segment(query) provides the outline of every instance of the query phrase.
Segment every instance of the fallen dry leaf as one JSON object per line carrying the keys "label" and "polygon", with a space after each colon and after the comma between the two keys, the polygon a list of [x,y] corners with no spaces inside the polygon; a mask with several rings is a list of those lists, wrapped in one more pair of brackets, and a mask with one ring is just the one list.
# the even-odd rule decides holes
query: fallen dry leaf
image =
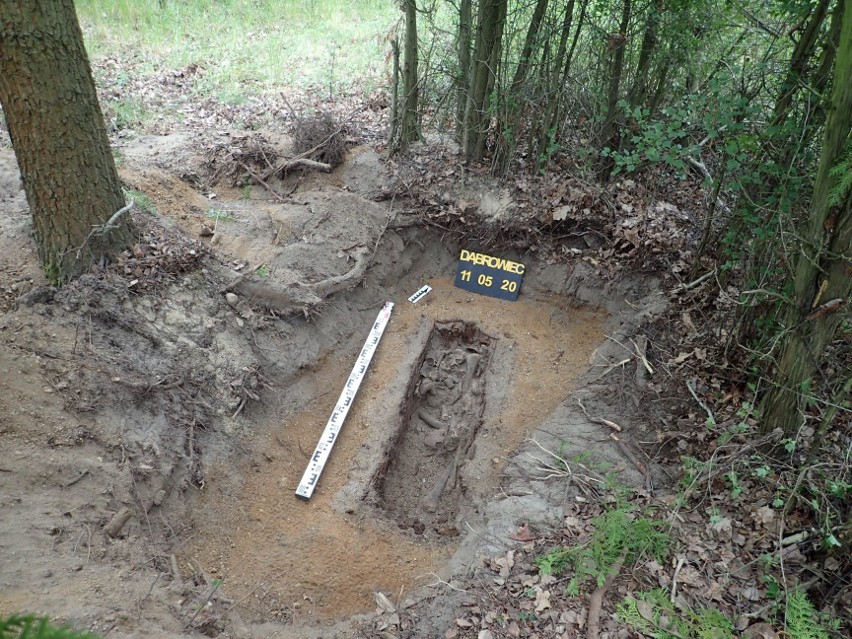
{"label": "fallen dry leaf", "polygon": [[534,538],[531,532],[528,522],[524,522],[518,529],[516,533],[510,536],[510,539],[523,542],[530,541]]}
{"label": "fallen dry leaf", "polygon": [[551,607],[550,599],[551,593],[547,590],[542,590],[540,587],[536,587],[535,608],[535,612],[540,613]]}

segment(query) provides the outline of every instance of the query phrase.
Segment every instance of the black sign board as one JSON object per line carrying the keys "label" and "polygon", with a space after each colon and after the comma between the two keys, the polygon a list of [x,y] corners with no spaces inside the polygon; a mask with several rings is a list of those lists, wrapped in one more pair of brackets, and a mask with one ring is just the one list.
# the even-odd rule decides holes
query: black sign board
{"label": "black sign board", "polygon": [[485,254],[462,249],[455,281],[455,286],[465,290],[484,295],[512,301],[516,300],[520,292],[526,265],[506,259],[490,256]]}

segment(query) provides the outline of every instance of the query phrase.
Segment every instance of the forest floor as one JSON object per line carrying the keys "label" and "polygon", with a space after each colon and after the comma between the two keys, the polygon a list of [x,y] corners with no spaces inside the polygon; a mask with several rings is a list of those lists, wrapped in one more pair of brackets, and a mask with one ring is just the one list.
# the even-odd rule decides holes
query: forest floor
{"label": "forest floor", "polygon": [[[721,477],[755,448],[754,440],[723,438],[727,426],[750,425],[748,397],[735,383],[705,373],[727,329],[709,320],[736,296],[707,293],[709,278],[689,277],[689,249],[701,224],[702,189],[684,182],[654,192],[629,179],[600,189],[562,172],[500,184],[461,165],[452,145],[437,139],[391,161],[380,146],[386,105],[376,99],[325,105],[347,122],[345,160],[330,173],[299,170],[252,180],[267,161],[294,156],[292,135],[301,118],[280,103],[257,99],[238,107],[185,101],[196,68],[183,69],[139,87],[110,82],[111,62],[97,68],[102,95],[119,90],[157,101],[162,117],[136,132],[112,123],[113,141],[140,235],[138,242],[115,262],[60,289],[49,288],[39,270],[27,207],[12,149],[0,151],[0,612],[31,610],[112,637],[150,636],[293,637],[628,637],[640,623],[662,624],[686,610],[719,609],[748,637],[778,637],[772,621],[778,598],[763,573],[765,558],[785,564],[791,590],[806,562],[796,543],[785,544],[770,478],[742,477],[739,501]],[[579,597],[565,591],[573,571],[549,575],[533,562],[557,547],[593,547],[608,512],[629,513],[623,527],[651,515],[670,540],[657,556],[618,545],[611,579],[579,581]],[[303,502],[293,494],[374,321],[384,302],[395,303],[388,327],[312,499]],[[527,265],[521,296],[514,302],[469,293],[453,286],[460,249],[483,249]],[[680,613],[642,603],[631,627],[614,611],[627,597],[661,587]],[[720,462],[682,482],[681,457],[714,449]],[[415,304],[407,298],[426,283],[433,289]],[[704,427],[710,412],[721,432]],[[450,472],[444,491],[434,488]]]}

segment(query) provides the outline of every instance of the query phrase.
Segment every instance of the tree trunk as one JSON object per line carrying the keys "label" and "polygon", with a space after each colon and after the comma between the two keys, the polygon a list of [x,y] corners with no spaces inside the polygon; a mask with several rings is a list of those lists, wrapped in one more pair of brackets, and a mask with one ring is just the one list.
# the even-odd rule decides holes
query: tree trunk
{"label": "tree trunk", "polygon": [[[631,0],[623,0],[622,16],[619,33],[609,35],[607,47],[613,51],[613,59],[610,71],[610,82],[607,95],[607,110],[599,136],[599,149],[610,147],[614,148],[618,146],[618,133],[615,126],[615,122],[617,115],[620,92],[620,85],[623,73],[625,51],[627,44],[627,35],[631,14]],[[605,180],[612,169],[612,161],[606,157],[600,169],[601,178]]]}
{"label": "tree trunk", "polygon": [[400,151],[406,150],[410,144],[421,138],[418,123],[419,94],[418,75],[418,53],[417,16],[416,0],[404,0],[405,18],[405,30],[404,57],[402,73],[403,79],[403,100],[401,117],[399,121],[398,136],[393,145],[394,149]]}
{"label": "tree trunk", "polygon": [[33,2],[26,0],[0,0],[0,97],[33,219],[34,233],[39,255],[48,278],[55,283],[64,282],[86,271],[93,264],[109,258],[115,251],[128,244],[131,236],[128,215],[121,216],[109,229],[102,227],[125,204],[98,101],[91,71],[72,0]]}
{"label": "tree trunk", "polygon": [[787,332],[782,343],[775,381],[763,400],[763,430],[768,432],[780,426],[788,437],[794,437],[803,420],[808,387],[818,368],[823,351],[834,335],[852,295],[852,278],[849,273],[849,257],[852,253],[852,191],[846,193],[838,205],[831,206],[831,193],[840,179],[830,173],[849,149],[852,126],[852,45],[852,12],[847,7],[843,19],[835,66],[833,87],[820,162],[816,178],[810,216],[803,237],[801,256],[796,265],[793,300],[786,317]]}
{"label": "tree trunk", "polygon": [[456,130],[459,137],[463,135],[465,123],[465,112],[468,101],[468,93],[470,88],[471,44],[471,17],[472,13],[471,0],[461,0],[459,10],[458,45],[457,44],[458,54],[459,71],[457,81]]}
{"label": "tree trunk", "polygon": [[470,77],[470,87],[465,116],[465,128],[463,138],[463,145],[468,162],[481,161],[489,126],[489,112],[490,102],[489,87],[493,86],[498,71],[499,57],[503,28],[505,20],[507,0],[481,0],[477,32],[477,38]]}
{"label": "tree trunk", "polygon": [[583,3],[570,54],[568,50],[568,39],[570,35],[573,19],[575,4],[575,0],[569,0],[565,9],[558,47],[550,77],[546,80],[547,92],[549,97],[540,121],[536,138],[536,147],[537,167],[540,171],[545,167],[549,159],[548,149],[556,137],[555,132],[558,122],[560,104],[562,100],[562,91],[570,70],[571,58],[583,25],[587,1]]}
{"label": "tree trunk", "polygon": [[808,17],[803,27],[801,36],[793,52],[787,74],[776,102],[773,113],[772,125],[777,126],[784,122],[794,97],[803,86],[809,63],[816,47],[827,12],[831,0],[821,0]]}
{"label": "tree trunk", "polygon": [[549,0],[537,0],[537,2],[528,28],[519,62],[514,75],[512,83],[512,93],[517,95],[525,81],[527,76],[533,51],[540,38],[539,34],[542,21],[547,10]]}
{"label": "tree trunk", "polygon": [[664,9],[664,4],[662,0],[655,0],[648,9],[648,13],[635,79],[629,93],[628,101],[633,108],[643,103],[650,89],[649,72],[652,56],[657,44],[657,31],[662,13]]}

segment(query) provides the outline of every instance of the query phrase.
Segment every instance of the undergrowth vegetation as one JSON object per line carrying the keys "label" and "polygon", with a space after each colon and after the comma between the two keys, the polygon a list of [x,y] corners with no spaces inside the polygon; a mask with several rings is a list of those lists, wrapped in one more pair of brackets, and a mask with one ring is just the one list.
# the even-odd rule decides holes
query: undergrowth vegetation
{"label": "undergrowth vegetation", "polygon": [[79,0],[76,4],[91,56],[99,57],[119,54],[124,50],[132,50],[143,62],[137,66],[137,72],[155,74],[194,65],[205,71],[197,89],[202,95],[211,95],[227,102],[239,102],[256,93],[280,90],[285,87],[320,88],[329,92],[360,90],[368,92],[384,80],[387,37],[398,18],[398,7],[388,0],[312,0],[306,3],[283,0],[230,0],[223,2],[212,0],[162,0],[158,2],[135,2],[131,0]]}

